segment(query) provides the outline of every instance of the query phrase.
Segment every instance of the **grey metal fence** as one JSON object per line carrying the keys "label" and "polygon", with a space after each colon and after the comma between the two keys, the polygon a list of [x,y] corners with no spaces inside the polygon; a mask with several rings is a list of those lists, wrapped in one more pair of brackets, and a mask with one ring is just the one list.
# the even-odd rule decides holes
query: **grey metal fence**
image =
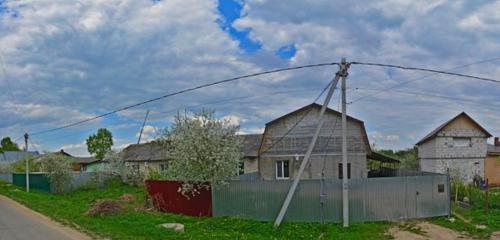
{"label": "grey metal fence", "polygon": [[7,183],[12,183],[13,179],[12,178],[12,173],[0,173],[0,181],[9,182]]}
{"label": "grey metal fence", "polygon": [[[448,215],[449,211],[449,202],[448,179],[446,175],[425,175],[423,176],[391,177],[379,178],[353,179],[349,181],[349,192],[350,218],[352,222],[375,221],[390,221]],[[290,187],[292,181],[245,181],[230,181],[229,184],[213,188],[212,192],[213,216],[232,216],[267,221],[271,221],[275,219]],[[340,222],[342,214],[342,184],[340,180],[302,180],[299,185],[285,217],[285,221],[306,222]],[[323,198],[319,195],[323,192]]]}

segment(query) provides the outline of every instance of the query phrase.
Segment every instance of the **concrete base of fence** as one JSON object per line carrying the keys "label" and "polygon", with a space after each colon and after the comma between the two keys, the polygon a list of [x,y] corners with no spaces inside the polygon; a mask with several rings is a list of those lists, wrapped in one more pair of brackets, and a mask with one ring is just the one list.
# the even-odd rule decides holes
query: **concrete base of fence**
{"label": "concrete base of fence", "polygon": [[177,181],[147,180],[146,179],[145,183],[149,196],[151,197],[156,208],[162,211],[191,216],[212,216],[212,203],[211,190],[199,190],[198,194],[194,196],[189,195],[189,197],[184,196],[178,191],[182,185],[182,183]]}

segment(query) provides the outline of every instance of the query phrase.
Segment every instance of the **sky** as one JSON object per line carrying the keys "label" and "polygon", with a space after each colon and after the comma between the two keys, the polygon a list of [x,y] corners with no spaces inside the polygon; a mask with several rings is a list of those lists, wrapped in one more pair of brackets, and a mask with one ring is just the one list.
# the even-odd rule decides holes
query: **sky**
{"label": "sky", "polygon": [[[500,79],[500,9],[500,1],[421,0],[342,1],[314,0],[271,1],[267,0],[111,0],[75,1],[51,0],[0,0],[0,101],[0,136],[9,136],[22,145],[24,133],[41,131],[88,118],[121,107],[193,86],[223,79],[277,68],[338,61],[343,57],[350,61],[372,62],[431,68]],[[338,70],[335,65],[267,75],[202,89],[145,105],[67,129],[30,136],[30,150],[55,151],[62,149],[76,156],[87,156],[85,139],[103,126],[113,133],[116,150],[135,143],[148,108],[150,112],[142,140],[151,141],[170,125],[177,111],[198,111],[204,108],[216,110],[217,117],[229,119],[240,126],[240,133],[260,133],[269,121],[312,102]],[[349,70],[347,84],[348,114],[364,121],[370,141],[377,148],[403,149],[414,146],[417,141],[440,124],[463,111],[467,112],[495,136],[500,136],[500,84],[450,76],[376,67],[353,65]],[[337,92],[329,107],[336,109],[340,106]]]}

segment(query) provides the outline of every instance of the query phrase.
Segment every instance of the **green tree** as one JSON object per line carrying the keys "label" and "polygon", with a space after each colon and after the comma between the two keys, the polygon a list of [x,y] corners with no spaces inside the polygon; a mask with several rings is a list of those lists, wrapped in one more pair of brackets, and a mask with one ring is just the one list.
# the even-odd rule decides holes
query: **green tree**
{"label": "green tree", "polygon": [[46,172],[52,188],[55,193],[61,193],[67,190],[71,187],[71,177],[72,167],[74,163],[72,158],[66,156],[62,154],[56,153],[49,153],[43,155],[40,159],[40,167],[41,171]]}
{"label": "green tree", "polygon": [[108,130],[105,128],[102,128],[98,129],[97,134],[90,135],[86,140],[86,142],[87,148],[89,153],[95,156],[97,160],[102,160],[107,153],[111,151],[111,148],[113,145],[112,133]]}
{"label": "green tree", "polygon": [[0,143],[1,147],[0,148],[0,152],[11,151],[21,151],[21,150],[16,143],[12,141],[10,137],[5,137],[1,139]]}
{"label": "green tree", "polygon": [[168,178],[184,182],[181,191],[184,194],[196,194],[198,189],[204,188],[208,189],[209,185],[208,182],[213,185],[221,184],[229,177],[234,175],[238,165],[239,161],[242,157],[241,148],[241,143],[235,132],[239,131],[239,126],[231,125],[229,120],[222,120],[214,118],[214,112],[204,110],[191,117],[179,114],[175,118],[174,124],[163,135],[162,139],[169,154],[169,163],[165,174],[167,179]]}
{"label": "green tree", "polygon": [[413,170],[417,170],[419,169],[419,165],[417,149],[415,148],[408,148],[408,149],[393,151],[395,150],[386,149],[376,150],[381,153],[395,158],[401,161],[400,168],[404,169]]}

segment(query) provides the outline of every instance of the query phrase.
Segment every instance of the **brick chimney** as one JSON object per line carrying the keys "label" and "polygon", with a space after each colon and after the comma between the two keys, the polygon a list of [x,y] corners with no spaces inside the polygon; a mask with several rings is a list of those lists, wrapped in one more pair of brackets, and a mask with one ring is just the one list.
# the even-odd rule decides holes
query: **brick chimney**
{"label": "brick chimney", "polygon": [[499,137],[495,137],[494,140],[494,145],[496,146],[500,146],[500,138]]}

